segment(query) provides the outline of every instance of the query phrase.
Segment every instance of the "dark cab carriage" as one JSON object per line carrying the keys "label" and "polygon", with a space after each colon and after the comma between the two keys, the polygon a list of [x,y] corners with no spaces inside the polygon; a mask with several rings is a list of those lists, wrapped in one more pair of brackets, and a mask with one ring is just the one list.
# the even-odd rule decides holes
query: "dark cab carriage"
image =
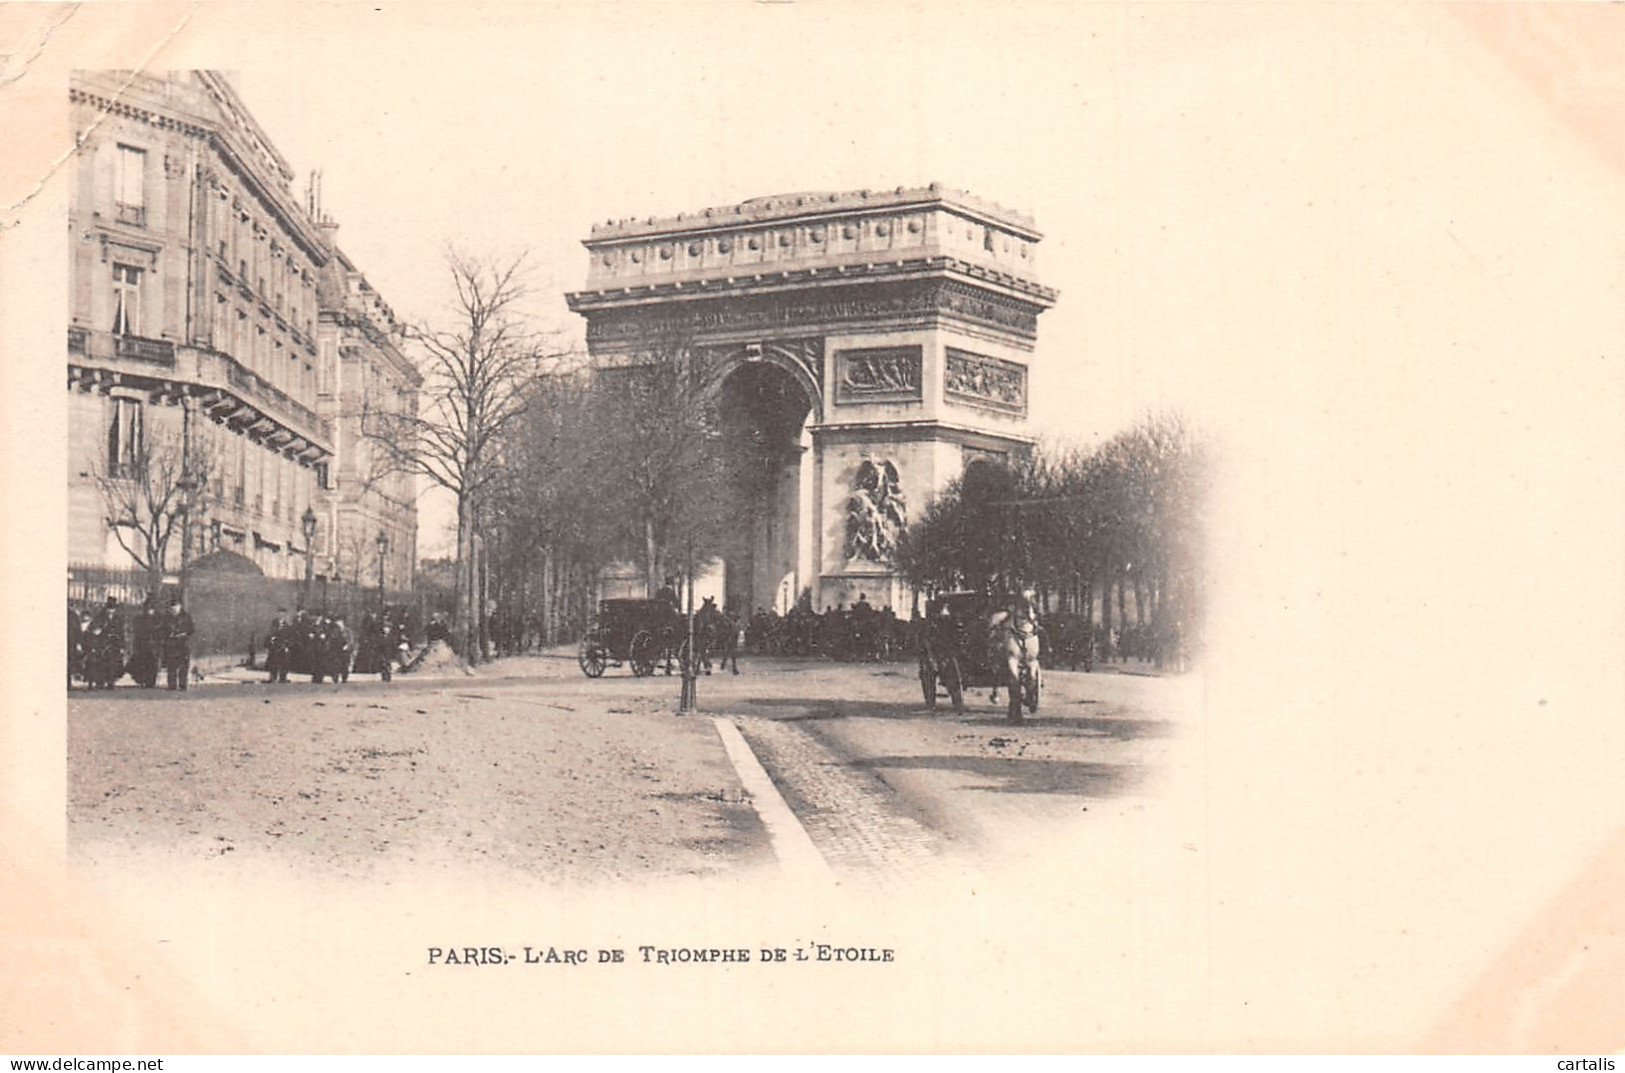
{"label": "dark cab carriage", "polygon": [[[1008,687],[1007,671],[1000,654],[996,654],[990,639],[989,620],[1009,600],[1006,596],[973,592],[948,592],[929,599],[919,623],[919,674],[924,700],[933,709],[944,692],[956,711],[964,709],[964,691],[968,688]],[[1022,670],[1022,681],[1010,694],[1010,715],[1015,718],[1023,704],[1030,713],[1038,710],[1042,671],[1036,662]]]}
{"label": "dark cab carriage", "polygon": [[635,676],[653,675],[657,665],[677,657],[685,633],[683,616],[669,602],[657,599],[607,599],[600,602],[598,619],[581,643],[577,658],[582,670],[590,679],[600,677],[608,666],[629,664]]}

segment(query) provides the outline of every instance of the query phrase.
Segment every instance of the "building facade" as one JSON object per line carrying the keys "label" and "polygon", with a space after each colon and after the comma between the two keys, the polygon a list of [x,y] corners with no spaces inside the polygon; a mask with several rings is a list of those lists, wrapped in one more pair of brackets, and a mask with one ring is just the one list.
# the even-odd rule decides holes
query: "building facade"
{"label": "building facade", "polygon": [[340,373],[342,321],[323,317],[324,280],[353,273],[331,236],[291,192],[293,173],[226,79],[213,71],[150,75],[127,72],[81,72],[69,83],[79,162],[69,208],[70,243],[68,563],[117,568],[133,565],[107,497],[108,482],[133,477],[139,460],[172,451],[187,457],[184,478],[195,502],[169,542],[162,568],[173,576],[185,563],[222,550],[249,559],[269,578],[300,579],[318,563],[333,566],[346,496],[393,533],[415,554],[415,511],[407,497],[366,496],[341,485],[345,380]]}
{"label": "building facade", "polygon": [[[414,475],[390,464],[369,433],[393,425],[397,415],[415,416],[423,377],[399,348],[403,328],[377,291],[334,242],[334,255],[321,272],[319,291],[318,346],[321,364],[317,411],[332,423],[336,456],[328,471],[333,490],[327,499],[325,531],[332,534],[321,568],[332,578],[393,593],[412,589],[417,553],[417,513]],[[314,193],[311,199],[312,213],[331,240],[337,225],[322,215]]]}
{"label": "building facade", "polygon": [[618,221],[596,226],[584,242],[590,258],[586,289],[567,296],[572,309],[586,318],[588,349],[602,366],[637,364],[676,342],[699,356],[717,393],[724,422],[743,426],[754,443],[771,445],[775,461],[752,516],[751,552],[726,565],[726,599],[737,609],[786,608],[806,591],[817,609],[852,602],[862,592],[873,605],[907,606],[891,553],[909,518],[977,458],[1005,458],[1031,449],[1026,427],[1038,315],[1058,297],[1035,277],[1039,235],[1030,219],[967,194],[933,185],[925,188],[775,196],[673,217]]}

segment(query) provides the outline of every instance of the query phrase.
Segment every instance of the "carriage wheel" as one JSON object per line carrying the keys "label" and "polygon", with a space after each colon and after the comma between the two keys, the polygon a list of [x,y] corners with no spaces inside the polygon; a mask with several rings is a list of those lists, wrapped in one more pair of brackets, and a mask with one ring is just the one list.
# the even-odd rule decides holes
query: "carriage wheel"
{"label": "carriage wheel", "polygon": [[935,710],[937,706],[937,682],[935,672],[929,660],[922,658],[919,663],[919,675],[924,701],[929,709]]}
{"label": "carriage wheel", "polygon": [[963,682],[961,669],[957,657],[951,657],[941,665],[939,672],[952,704],[956,712],[964,712]]}
{"label": "carriage wheel", "polygon": [[595,640],[591,638],[585,638],[581,644],[578,657],[578,661],[583,672],[587,677],[596,679],[604,674],[607,664],[606,655],[601,645]]}
{"label": "carriage wheel", "polygon": [[1023,674],[1023,686],[1022,691],[1023,701],[1028,712],[1036,713],[1039,707],[1040,700],[1042,673],[1040,665],[1034,664],[1029,671]]}
{"label": "carriage wheel", "polygon": [[652,634],[646,630],[640,630],[634,635],[629,648],[629,661],[634,675],[640,677],[651,676],[654,672],[656,663],[659,656],[658,646]]}

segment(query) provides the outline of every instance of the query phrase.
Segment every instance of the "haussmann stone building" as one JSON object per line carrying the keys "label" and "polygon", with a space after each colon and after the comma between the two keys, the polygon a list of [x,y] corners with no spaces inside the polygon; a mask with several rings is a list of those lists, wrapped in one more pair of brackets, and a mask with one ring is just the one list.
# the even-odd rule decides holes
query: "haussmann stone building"
{"label": "haussmann stone building", "polygon": [[[68,328],[68,556],[71,596],[74,574],[131,567],[96,476],[119,478],[152,443],[204,444],[212,461],[200,505],[171,544],[164,564],[172,585],[183,564],[221,555],[240,557],[269,579],[303,580],[307,571],[375,584],[381,531],[387,586],[408,588],[416,555],[416,510],[408,476],[371,476],[356,417],[366,406],[416,409],[420,377],[398,350],[394,316],[333,241],[336,225],[322,217],[312,188],[301,199],[292,193],[293,172],[224,75],[196,71],[163,75],[87,71],[71,78],[70,99],[79,155],[69,207],[70,317]],[[307,510],[316,522],[309,545]]]}

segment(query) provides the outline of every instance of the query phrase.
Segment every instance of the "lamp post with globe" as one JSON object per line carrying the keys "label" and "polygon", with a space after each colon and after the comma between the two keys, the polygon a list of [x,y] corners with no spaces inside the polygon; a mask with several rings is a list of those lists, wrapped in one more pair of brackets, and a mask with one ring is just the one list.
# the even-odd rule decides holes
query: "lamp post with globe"
{"label": "lamp post with globe", "polygon": [[301,593],[300,610],[309,609],[313,577],[313,561],[314,549],[313,544],[318,524],[318,519],[313,509],[308,505],[301,518],[302,533],[304,537],[305,569],[304,584]]}
{"label": "lamp post with globe", "polygon": [[381,615],[385,608],[385,560],[389,545],[389,538],[387,532],[381,529],[376,538],[376,543],[378,555],[378,575],[379,609]]}

